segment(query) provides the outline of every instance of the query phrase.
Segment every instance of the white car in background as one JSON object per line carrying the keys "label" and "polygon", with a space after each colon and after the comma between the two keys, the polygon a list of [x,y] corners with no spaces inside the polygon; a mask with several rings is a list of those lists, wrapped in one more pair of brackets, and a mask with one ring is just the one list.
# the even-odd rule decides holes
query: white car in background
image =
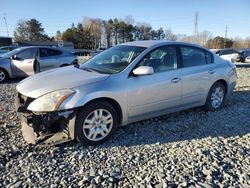
{"label": "white car in background", "polygon": [[221,57],[222,58],[229,61],[233,61],[231,59],[237,56],[238,55],[238,51],[232,48],[228,49],[220,49],[215,52],[215,53]]}
{"label": "white car in background", "polygon": [[250,56],[249,56],[245,58],[245,63],[250,63]]}

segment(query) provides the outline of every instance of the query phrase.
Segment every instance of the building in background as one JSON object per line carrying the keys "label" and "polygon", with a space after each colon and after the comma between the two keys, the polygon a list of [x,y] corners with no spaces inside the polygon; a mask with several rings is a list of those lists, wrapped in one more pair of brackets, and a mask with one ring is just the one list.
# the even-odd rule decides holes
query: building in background
{"label": "building in background", "polygon": [[0,47],[7,46],[12,46],[13,44],[13,42],[12,37],[10,37],[0,36]]}

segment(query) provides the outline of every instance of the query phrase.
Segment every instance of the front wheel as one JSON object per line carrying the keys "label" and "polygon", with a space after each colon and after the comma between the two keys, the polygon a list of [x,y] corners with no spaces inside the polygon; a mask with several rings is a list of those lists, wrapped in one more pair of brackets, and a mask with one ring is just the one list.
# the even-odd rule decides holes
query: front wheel
{"label": "front wheel", "polygon": [[111,104],[105,101],[99,101],[91,103],[90,104],[81,109],[79,113],[77,114],[76,125],[76,139],[84,145],[96,145],[101,143],[105,141],[110,138],[110,136],[114,133],[118,126],[118,116],[116,111]]}
{"label": "front wheel", "polygon": [[209,111],[215,111],[221,107],[225,99],[225,87],[222,83],[218,82],[216,82],[211,88],[208,94],[205,106],[205,109]]}
{"label": "front wheel", "polygon": [[8,78],[8,74],[5,70],[0,68],[0,83],[1,83],[7,80]]}

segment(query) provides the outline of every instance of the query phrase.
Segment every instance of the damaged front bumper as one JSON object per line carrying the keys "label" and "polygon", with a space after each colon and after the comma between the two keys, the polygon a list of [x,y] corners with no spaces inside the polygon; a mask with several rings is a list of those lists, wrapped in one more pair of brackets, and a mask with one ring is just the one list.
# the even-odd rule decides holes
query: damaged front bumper
{"label": "damaged front bumper", "polygon": [[37,113],[27,110],[28,105],[35,99],[23,96],[19,92],[15,101],[16,111],[18,112],[19,118],[21,122],[22,128],[22,133],[24,138],[26,142],[33,144],[46,145],[53,145],[63,143],[74,139],[75,116],[76,110],[74,109],[62,111],[58,111],[45,113]]}

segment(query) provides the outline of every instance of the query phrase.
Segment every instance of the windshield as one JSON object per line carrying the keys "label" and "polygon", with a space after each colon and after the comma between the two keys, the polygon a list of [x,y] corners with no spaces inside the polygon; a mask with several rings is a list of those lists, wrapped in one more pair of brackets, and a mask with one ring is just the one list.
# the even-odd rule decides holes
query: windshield
{"label": "windshield", "polygon": [[9,58],[14,55],[18,52],[19,52],[21,48],[19,48],[14,50],[13,50],[9,52],[2,54],[1,57],[8,58]]}
{"label": "windshield", "polygon": [[96,56],[92,58],[80,66],[80,68],[94,71],[105,74],[112,74],[117,73],[123,70],[139,55],[146,49],[145,47],[131,46],[123,45],[119,45],[121,46],[116,46],[103,52]]}

